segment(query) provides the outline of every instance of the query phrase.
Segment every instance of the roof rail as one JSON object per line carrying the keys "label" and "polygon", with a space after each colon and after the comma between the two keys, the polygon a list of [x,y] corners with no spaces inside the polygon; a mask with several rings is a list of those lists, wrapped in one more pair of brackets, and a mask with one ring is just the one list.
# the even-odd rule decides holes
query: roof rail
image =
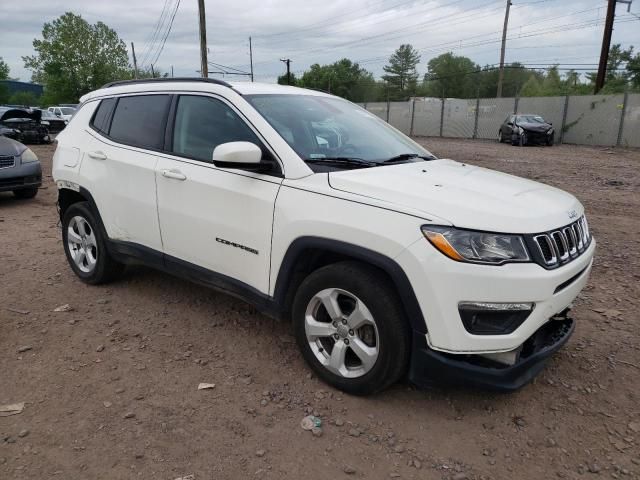
{"label": "roof rail", "polygon": [[109,82],[100,88],[105,88],[123,85],[128,85],[148,83],[177,82],[203,82],[222,85],[233,89],[232,85],[227,82],[218,79],[198,77],[163,77],[159,78],[134,79]]}

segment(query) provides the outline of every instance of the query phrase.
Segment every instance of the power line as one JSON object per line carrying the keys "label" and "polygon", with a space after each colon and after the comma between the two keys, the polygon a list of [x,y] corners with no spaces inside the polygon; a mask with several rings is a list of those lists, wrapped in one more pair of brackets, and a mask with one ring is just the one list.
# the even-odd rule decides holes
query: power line
{"label": "power line", "polygon": [[151,51],[155,49],[157,37],[160,30],[164,24],[166,20],[166,16],[169,11],[169,5],[172,0],[165,0],[160,16],[155,26],[154,30],[152,34],[145,43],[142,50],[143,54],[141,59],[140,66],[143,67],[151,52]]}
{"label": "power line", "polygon": [[[307,53],[323,52],[336,49],[342,47],[364,42],[367,42],[367,46],[378,42],[388,40],[399,36],[406,35],[408,30],[428,26],[432,32],[434,26],[446,24],[449,25],[447,21],[456,16],[462,15],[463,17],[455,20],[459,23],[463,23],[462,20],[474,20],[491,15],[494,8],[479,17],[474,11],[486,8],[487,4],[485,4],[457,13],[444,15],[427,21],[422,21],[416,24],[406,26],[401,29],[396,29],[386,32],[364,37],[358,39],[336,44],[326,47],[320,47],[312,49],[302,49],[302,48],[291,50],[294,52]],[[264,61],[254,64],[266,64],[272,62]],[[498,0],[491,3],[502,3],[502,0]],[[385,38],[391,36],[390,38]]]}
{"label": "power line", "polygon": [[[324,52],[342,47],[364,42],[369,46],[380,41],[386,41],[407,34],[408,30],[428,26],[431,33],[434,29],[434,26],[450,26],[453,17],[458,25],[467,21],[476,21],[482,18],[493,15],[494,11],[502,9],[503,0],[499,0],[492,3],[494,4],[499,3],[500,5],[495,7],[480,15],[473,12],[487,7],[487,3],[461,12],[444,15],[427,21],[422,21],[414,25],[406,26],[400,30],[398,29],[337,44],[327,47],[320,47],[309,50],[298,49],[293,51],[294,53],[298,52],[306,54],[318,52]],[[574,16],[597,10],[597,7],[575,12],[571,12],[556,16],[544,18],[527,24],[514,27],[513,30],[525,28],[539,23],[546,22],[568,16]],[[465,38],[467,39],[491,35],[498,32],[492,32]],[[446,43],[453,45],[466,39],[464,39]],[[268,64],[273,63],[270,61],[264,61],[254,64]],[[381,57],[376,57],[384,60],[388,59],[388,55]],[[520,5],[514,5],[515,8]]]}
{"label": "power line", "polygon": [[156,64],[164,48],[167,39],[171,31],[174,20],[177,12],[180,5],[181,0],[177,0],[177,1],[166,32],[163,39],[159,50],[154,60],[151,64]]}
{"label": "power line", "polygon": [[[350,22],[352,20],[344,20],[344,17],[356,13],[361,13],[362,8],[360,7],[347,12],[342,12],[338,15],[326,18],[300,28],[267,34],[254,36],[257,38],[266,39],[280,36],[299,35],[300,33],[327,27],[328,23],[333,26],[344,23]],[[370,8],[382,4],[387,3],[386,8],[380,13],[385,13],[402,5],[410,3],[414,3],[415,0],[404,0],[396,4],[389,6],[388,4],[388,0],[382,0],[368,6]],[[344,21],[336,22],[330,22],[335,19],[341,19]],[[375,15],[380,12],[369,13],[368,17]],[[457,0],[452,3],[457,3],[464,0]]]}

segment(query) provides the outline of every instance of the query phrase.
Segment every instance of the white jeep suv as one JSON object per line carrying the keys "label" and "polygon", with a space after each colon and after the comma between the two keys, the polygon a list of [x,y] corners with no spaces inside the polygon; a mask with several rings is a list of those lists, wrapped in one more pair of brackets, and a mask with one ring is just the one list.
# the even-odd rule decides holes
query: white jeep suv
{"label": "white jeep suv", "polygon": [[566,342],[575,327],[567,309],[588,280],[595,248],[581,204],[572,195],[546,185],[451,160],[440,159],[370,113],[349,102],[324,93],[285,86],[175,78],[114,82],[86,95],[68,127],[58,136],[52,171],[58,187],[64,249],[70,265],[80,279],[93,285],[114,279],[125,264],[142,263],[239,296],[271,315],[290,319],[300,348],[311,368],[329,384],[353,394],[368,394],[384,389],[404,376],[420,387],[441,379],[503,390],[517,390],[542,369],[545,360]]}

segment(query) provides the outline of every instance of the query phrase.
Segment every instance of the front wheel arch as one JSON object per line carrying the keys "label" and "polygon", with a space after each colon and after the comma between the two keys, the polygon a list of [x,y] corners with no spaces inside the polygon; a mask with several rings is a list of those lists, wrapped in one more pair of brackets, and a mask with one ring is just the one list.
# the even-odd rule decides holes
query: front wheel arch
{"label": "front wheel arch", "polygon": [[290,312],[293,300],[298,287],[306,277],[314,271],[327,265],[343,261],[356,261],[380,270],[389,280],[399,299],[412,330],[422,333],[427,333],[426,323],[412,285],[402,267],[394,260],[385,255],[355,244],[321,237],[308,236],[298,238],[292,242],[284,256],[277,275],[274,291],[274,299],[286,317]]}

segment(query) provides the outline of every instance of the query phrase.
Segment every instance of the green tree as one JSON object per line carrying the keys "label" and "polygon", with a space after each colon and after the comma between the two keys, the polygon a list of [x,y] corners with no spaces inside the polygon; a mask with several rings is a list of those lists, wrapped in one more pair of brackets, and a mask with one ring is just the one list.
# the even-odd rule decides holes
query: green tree
{"label": "green tree", "polygon": [[[277,82],[278,84],[283,85],[288,85],[289,83],[288,82],[287,75],[286,73],[278,77]],[[299,81],[293,72],[290,75],[290,85],[294,86],[298,85]]]}
{"label": "green tree", "polygon": [[417,86],[417,81],[418,77],[417,66],[420,61],[420,55],[416,49],[411,44],[403,44],[390,56],[388,64],[382,68],[387,74],[382,77],[398,97],[407,97],[415,94]]}
{"label": "green tree", "polygon": [[[505,66],[504,70],[502,96],[505,97],[515,97],[519,95],[522,88],[532,75],[541,80],[541,76],[538,72],[528,69],[518,62],[514,62]],[[480,96],[483,98],[491,98],[496,96],[499,73],[499,69],[492,66],[485,66],[479,76],[477,82],[480,89]]]}
{"label": "green tree", "polygon": [[523,85],[519,93],[523,97],[529,97],[542,96],[543,87],[541,83],[535,75],[531,75],[527,81]]}
{"label": "green tree", "polygon": [[356,102],[371,101],[372,95],[370,93],[376,85],[372,74],[355,63],[348,59],[344,58],[334,63],[327,65],[314,64],[305,72],[297,83],[300,86],[319,89]]}
{"label": "green tree", "polygon": [[[10,70],[9,66],[1,56],[0,59],[0,80],[5,80],[9,79]],[[9,92],[8,88],[4,85],[0,85],[0,103],[8,103],[9,99]]]}
{"label": "green tree", "polygon": [[80,96],[110,81],[131,77],[131,72],[125,43],[120,39],[116,32],[100,21],[92,25],[78,15],[68,12],[51,22],[43,24],[42,39],[34,39],[33,44],[35,55],[22,57],[26,67],[32,71],[32,81],[44,84],[47,103],[77,102]]}
{"label": "green tree", "polygon": [[[622,48],[621,44],[614,44],[610,49],[609,53],[605,78],[605,84],[599,93],[604,94],[621,93],[625,91],[632,79],[632,73],[629,69],[629,62],[633,63],[633,51],[635,47],[631,46],[626,50]],[[587,73],[587,76],[593,85],[595,83],[597,73]],[[626,69],[622,68],[622,64],[626,64]]]}
{"label": "green tree", "polygon": [[2,57],[0,57],[0,80],[4,80],[9,79],[10,69],[9,65],[6,63]]}
{"label": "green tree", "polygon": [[478,92],[477,72],[481,68],[466,56],[456,56],[451,51],[431,59],[428,63],[428,72],[424,77],[422,92],[426,95],[436,97],[473,98],[477,96]]}
{"label": "green tree", "polygon": [[630,83],[631,87],[634,91],[640,91],[640,53],[636,53],[634,57],[630,55],[627,63],[626,68]]}
{"label": "green tree", "polygon": [[551,96],[562,95],[564,92],[563,84],[558,71],[558,67],[559,66],[555,65],[548,69],[545,75],[544,79],[542,83],[542,94],[545,96]]}

